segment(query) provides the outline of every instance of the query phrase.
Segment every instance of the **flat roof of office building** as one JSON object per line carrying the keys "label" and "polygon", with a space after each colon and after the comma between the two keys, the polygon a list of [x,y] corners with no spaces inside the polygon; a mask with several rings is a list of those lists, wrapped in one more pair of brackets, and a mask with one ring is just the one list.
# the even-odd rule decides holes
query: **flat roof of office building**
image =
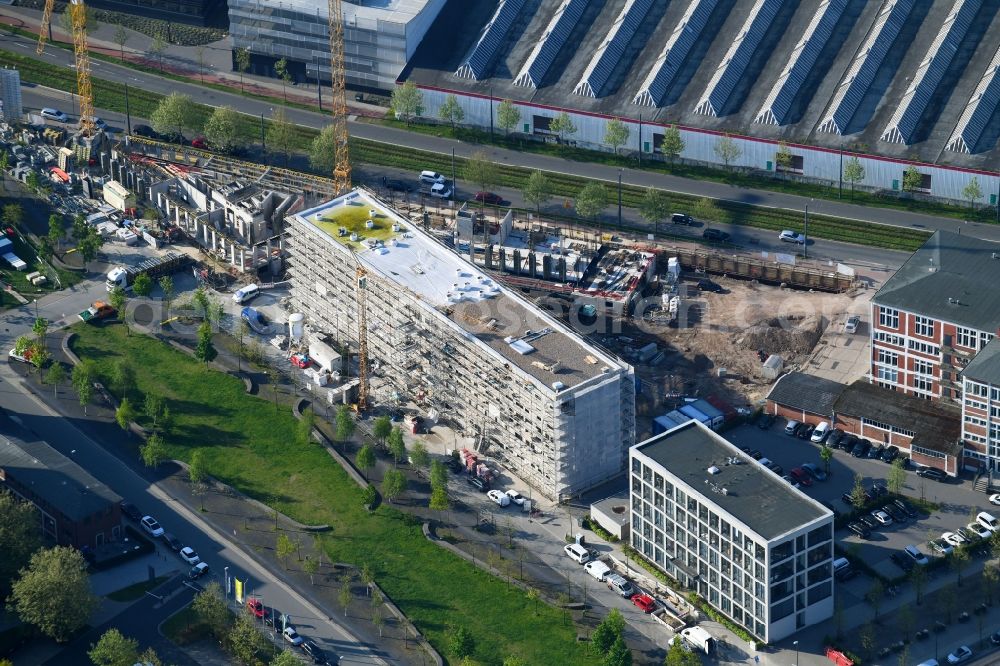
{"label": "flat roof of office building", "polygon": [[[627,365],[586,342],[571,330],[503,286],[479,269],[401,216],[386,204],[362,189],[297,214],[298,218],[320,230],[339,246],[355,253],[356,258],[366,269],[416,295],[419,302],[444,316],[464,333],[487,346],[508,362],[550,387],[559,382],[568,389],[611,370],[624,369]],[[371,230],[381,239],[370,243],[365,239],[354,242],[338,233],[336,220],[341,211],[360,206],[367,213],[373,210],[382,227]]]}
{"label": "flat roof of office building", "polygon": [[[831,511],[752,459],[723,437],[696,421],[692,421],[635,445],[633,449],[652,459],[714,504],[768,541],[823,518],[832,517]],[[717,473],[709,472],[714,467]]]}

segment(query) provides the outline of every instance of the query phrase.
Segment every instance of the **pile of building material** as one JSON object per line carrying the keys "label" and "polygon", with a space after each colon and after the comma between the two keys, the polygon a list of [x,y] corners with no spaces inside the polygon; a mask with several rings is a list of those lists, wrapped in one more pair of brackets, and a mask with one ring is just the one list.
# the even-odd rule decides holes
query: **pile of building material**
{"label": "pile of building material", "polygon": [[764,319],[757,322],[747,329],[742,338],[737,341],[738,346],[750,350],[762,350],[767,355],[776,354],[786,357],[808,354],[812,351],[823,331],[823,322],[821,317],[813,315]]}

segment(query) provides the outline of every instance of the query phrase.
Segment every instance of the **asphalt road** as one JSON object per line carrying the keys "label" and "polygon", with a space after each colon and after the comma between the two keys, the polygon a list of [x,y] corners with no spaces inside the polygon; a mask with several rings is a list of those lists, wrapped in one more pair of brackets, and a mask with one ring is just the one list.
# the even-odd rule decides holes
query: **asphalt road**
{"label": "asphalt road", "polygon": [[[802,211],[808,205],[813,212],[910,228],[959,230],[986,239],[1000,241],[1000,225],[987,225],[882,208],[860,206],[838,201],[815,200],[789,194],[737,188],[729,185],[584,162],[569,162],[563,158],[485,147],[486,153],[501,163],[616,182],[620,171],[624,184],[656,188],[693,195],[770,207]],[[270,116],[276,104],[199,86],[195,83],[180,82],[95,59],[91,64],[92,73],[96,77],[137,86],[149,91],[164,94],[180,92],[190,95],[195,101],[214,106],[229,105],[247,114]],[[467,156],[485,148],[479,145],[363,122],[351,121],[348,126],[352,136],[442,153]],[[329,124],[329,115],[287,107],[286,115],[291,122],[318,129]],[[34,57],[35,41],[19,36],[0,35],[0,47]],[[66,49],[50,48],[41,57],[49,63],[71,67],[73,55]],[[69,93],[64,93],[64,111],[71,112],[73,104]],[[35,106],[26,99],[25,107]]]}

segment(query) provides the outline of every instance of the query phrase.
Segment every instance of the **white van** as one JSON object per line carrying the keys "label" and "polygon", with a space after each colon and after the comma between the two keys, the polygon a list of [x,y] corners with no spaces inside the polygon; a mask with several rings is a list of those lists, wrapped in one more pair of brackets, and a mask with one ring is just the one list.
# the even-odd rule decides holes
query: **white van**
{"label": "white van", "polygon": [[442,175],[433,171],[425,170],[420,173],[419,179],[421,183],[429,185],[440,184],[446,183],[446,178]]}
{"label": "white van", "polygon": [[824,421],[817,426],[811,436],[811,441],[814,443],[822,443],[830,431],[831,427],[829,422]]}
{"label": "white van", "polygon": [[569,544],[564,547],[564,552],[573,560],[580,564],[584,564],[590,560],[589,552],[581,545],[575,543],[573,544]]}
{"label": "white van", "polygon": [[584,565],[585,570],[592,576],[599,581],[604,582],[607,576],[611,573],[611,569],[605,564],[598,560],[593,560]]}
{"label": "white van", "polygon": [[259,285],[254,284],[243,287],[234,293],[233,298],[234,302],[238,304],[242,304],[247,302],[259,295],[260,291]]}

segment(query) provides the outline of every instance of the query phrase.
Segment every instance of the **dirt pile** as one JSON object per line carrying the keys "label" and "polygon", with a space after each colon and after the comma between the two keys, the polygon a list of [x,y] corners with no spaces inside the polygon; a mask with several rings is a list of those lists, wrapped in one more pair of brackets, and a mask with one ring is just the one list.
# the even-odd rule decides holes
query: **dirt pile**
{"label": "dirt pile", "polygon": [[814,315],[764,319],[750,326],[736,342],[739,347],[752,351],[763,350],[765,354],[778,354],[788,360],[792,356],[809,354],[815,346],[823,331],[823,322],[822,317]]}

